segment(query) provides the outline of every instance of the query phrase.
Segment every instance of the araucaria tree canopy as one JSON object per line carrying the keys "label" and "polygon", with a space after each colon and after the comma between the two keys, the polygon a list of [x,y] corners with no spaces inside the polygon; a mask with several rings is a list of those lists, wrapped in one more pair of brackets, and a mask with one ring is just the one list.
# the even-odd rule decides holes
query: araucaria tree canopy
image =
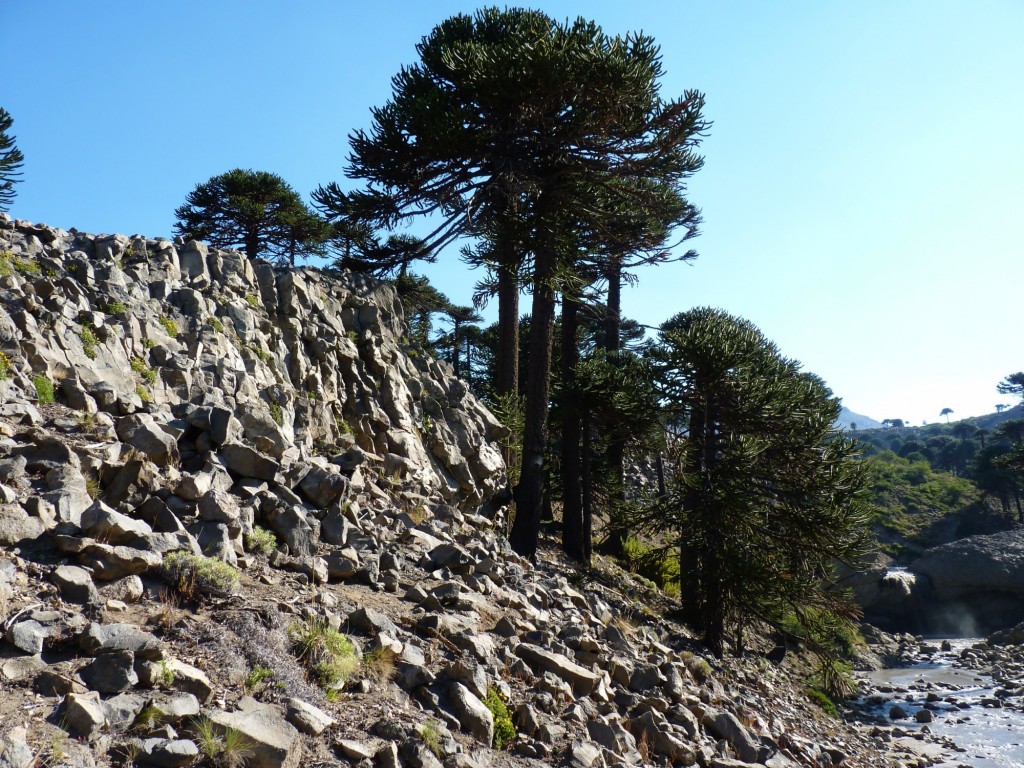
{"label": "araucaria tree canopy", "polygon": [[14,184],[20,181],[21,174],[20,169],[23,165],[24,157],[21,151],[17,148],[14,136],[8,133],[13,124],[13,117],[5,110],[0,107],[0,211],[7,211],[15,196]]}
{"label": "araucaria tree canopy", "polygon": [[[660,53],[652,38],[639,34],[613,38],[585,19],[560,24],[537,10],[489,8],[443,21],[416,47],[421,60],[394,76],[392,100],[373,111],[373,129],[352,135],[349,175],[367,182],[367,190],[350,200],[352,209],[387,226],[413,215],[434,214],[437,227],[427,238],[428,246],[442,245],[463,234],[486,237],[486,264],[496,272],[500,322],[505,330],[500,357],[511,361],[519,282],[525,283],[533,293],[521,476],[515,494],[517,511],[511,535],[513,548],[531,558],[536,551],[545,476],[552,345],[557,294],[579,284],[576,272],[580,259],[625,203],[666,220],[666,228],[696,226],[697,210],[679,202],[687,178],[703,165],[696,147],[707,124],[702,117],[703,95],[690,90],[677,100],[664,101],[659,97]],[[510,386],[499,382],[499,393]]]}
{"label": "araucaria tree canopy", "polygon": [[329,225],[306,206],[299,195],[278,175],[260,171],[233,169],[197,186],[188,196],[185,204],[176,209],[174,233],[206,241],[220,248],[241,248],[251,260],[260,257],[286,260],[294,265],[296,257],[319,252],[330,233]]}
{"label": "araucaria tree canopy", "polygon": [[831,573],[837,561],[849,561],[861,551],[868,524],[862,498],[867,480],[855,444],[833,429],[841,405],[821,380],[787,358],[749,322],[714,309],[701,308],[677,315],[663,325],[654,355],[667,421],[676,431],[668,491],[648,513],[648,523],[660,531],[670,531],[679,548],[683,608],[715,654],[722,655],[727,628],[741,633],[744,625],[756,619],[778,627],[795,620],[815,634],[813,623],[841,622],[853,615],[853,605],[832,588]]}

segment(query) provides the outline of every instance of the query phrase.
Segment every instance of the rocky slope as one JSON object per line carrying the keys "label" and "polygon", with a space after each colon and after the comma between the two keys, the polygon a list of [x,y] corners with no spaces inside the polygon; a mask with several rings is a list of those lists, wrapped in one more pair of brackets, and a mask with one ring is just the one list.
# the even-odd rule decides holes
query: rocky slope
{"label": "rocky slope", "polygon": [[197,244],[69,232],[0,219],[0,631],[0,768],[42,765],[248,765],[257,768],[341,765],[426,768],[565,763],[579,768],[675,764],[727,768],[743,766],[896,766],[885,727],[859,732],[813,707],[787,672],[758,656],[718,665],[677,625],[637,600],[639,587],[610,566],[583,575],[546,549],[537,564],[511,553],[489,503],[505,483],[497,441],[504,431],[442,364],[404,348],[402,312],[389,288],[353,275],[281,269]]}

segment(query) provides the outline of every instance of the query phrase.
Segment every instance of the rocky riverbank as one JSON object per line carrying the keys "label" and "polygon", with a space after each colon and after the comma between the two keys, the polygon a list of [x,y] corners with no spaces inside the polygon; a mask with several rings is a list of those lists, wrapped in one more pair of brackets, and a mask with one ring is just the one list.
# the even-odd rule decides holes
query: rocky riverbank
{"label": "rocky riverbank", "polygon": [[538,563],[525,562],[506,546],[500,500],[505,475],[496,442],[505,431],[442,363],[423,357],[405,343],[401,308],[389,287],[349,274],[282,269],[198,244],[71,232],[0,218],[0,733],[0,767],[246,765],[256,768],[357,765],[363,768],[565,765],[575,766],[699,765],[708,768],[898,765],[890,739],[833,720],[807,698],[801,677],[758,656],[716,662],[680,625],[663,617],[671,606],[607,561],[581,574],[547,540]]}

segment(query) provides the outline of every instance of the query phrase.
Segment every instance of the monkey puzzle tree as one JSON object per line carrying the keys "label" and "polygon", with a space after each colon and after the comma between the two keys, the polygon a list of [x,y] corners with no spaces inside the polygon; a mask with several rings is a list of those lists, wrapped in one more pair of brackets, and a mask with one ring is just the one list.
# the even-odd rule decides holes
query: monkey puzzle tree
{"label": "monkey puzzle tree", "polygon": [[723,653],[727,626],[740,630],[752,619],[778,626],[790,615],[807,626],[826,617],[840,621],[852,615],[854,605],[829,588],[834,563],[856,557],[866,537],[867,517],[862,497],[866,489],[865,470],[854,444],[832,427],[841,407],[824,383],[787,358],[750,323],[715,309],[699,308],[676,316],[661,326],[659,342],[652,352],[667,422],[686,425],[675,441],[674,470],[665,496],[653,504],[644,521],[663,532],[671,529],[679,548],[682,606],[716,656]]}
{"label": "monkey puzzle tree", "polygon": [[296,255],[318,253],[331,231],[329,225],[306,206],[299,195],[278,175],[266,172],[234,169],[197,186],[186,198],[186,203],[174,211],[178,221],[173,227],[176,234],[207,241],[214,246],[224,248],[241,248],[250,259],[269,257],[287,260],[294,264]]}
{"label": "monkey puzzle tree", "polygon": [[[365,179],[382,223],[425,213],[439,214],[441,222],[427,238],[432,245],[443,245],[463,233],[485,231],[494,238],[496,265],[526,265],[526,269],[498,268],[500,316],[510,281],[520,275],[533,292],[521,475],[515,494],[517,510],[510,538],[516,551],[532,558],[536,550],[545,475],[552,344],[557,293],[572,270],[578,244],[565,222],[581,222],[586,230],[596,230],[606,213],[597,201],[596,190],[610,186],[615,179],[651,179],[683,190],[684,180],[702,166],[702,158],[694,151],[704,127],[702,94],[692,91],[669,103],[658,98],[658,81],[662,72],[659,49],[648,36],[611,37],[583,18],[563,25],[535,10],[489,8],[443,21],[416,47],[421,61],[395,75],[390,103],[373,111],[374,129],[352,135],[349,176]],[[653,196],[637,184],[628,186],[632,205],[653,206]]]}
{"label": "monkey puzzle tree", "polygon": [[22,152],[16,146],[16,138],[8,133],[13,124],[13,119],[7,111],[0,107],[0,212],[6,212],[15,198],[14,184],[20,182],[21,170],[24,159]]}

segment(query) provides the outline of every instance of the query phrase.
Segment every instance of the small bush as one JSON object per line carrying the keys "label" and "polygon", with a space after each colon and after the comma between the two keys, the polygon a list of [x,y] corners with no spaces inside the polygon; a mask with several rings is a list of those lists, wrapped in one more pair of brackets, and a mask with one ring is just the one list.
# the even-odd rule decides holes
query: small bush
{"label": "small bush", "polygon": [[2,352],[0,352],[0,380],[4,380],[9,377],[11,368],[11,360],[9,356]]}
{"label": "small bush", "polygon": [[245,298],[249,306],[254,308],[259,306],[259,299],[257,295],[253,294],[247,294]]}
{"label": "small bush", "polygon": [[422,725],[419,731],[420,737],[426,747],[439,759],[442,757],[442,747],[440,729],[437,721],[431,718]]}
{"label": "small bush", "polygon": [[176,678],[176,675],[174,671],[167,662],[166,660],[160,660],[160,666],[159,677],[160,681],[164,686],[169,687],[173,684]]}
{"label": "small bush", "polygon": [[661,590],[667,594],[678,595],[680,575],[679,561],[673,551],[650,546],[634,538],[628,538],[624,545],[624,558],[627,570],[651,581]]}
{"label": "small bush", "polygon": [[157,375],[155,370],[149,367],[143,359],[139,357],[133,357],[130,361],[130,368],[148,384],[152,384],[156,381]]}
{"label": "small bush", "polygon": [[125,303],[118,301],[113,301],[106,304],[104,310],[107,314],[118,315],[128,314],[128,307]]}
{"label": "small bush", "polygon": [[222,321],[217,318],[213,318],[211,321],[211,326],[216,332],[221,333],[225,331],[225,327]]}
{"label": "small bush", "polygon": [[95,359],[96,355],[96,348],[99,342],[92,327],[84,324],[79,330],[78,335],[83,346],[84,352],[88,358]]}
{"label": "small bush", "polygon": [[367,677],[377,683],[384,683],[390,681],[394,674],[396,653],[388,648],[383,648],[371,652],[365,655],[363,663],[364,671]]}
{"label": "small bush", "polygon": [[143,347],[148,350],[153,349],[156,345],[156,341],[148,337],[143,340]]}
{"label": "small bush", "polygon": [[43,405],[47,404],[51,404],[55,402],[55,389],[52,381],[42,374],[39,374],[32,377],[32,382],[36,392],[38,403]]}
{"label": "small bush", "polygon": [[684,653],[683,658],[684,664],[692,676],[699,682],[704,682],[712,676],[713,670],[709,663],[704,659],[691,653]]}
{"label": "small bush", "polygon": [[330,627],[326,620],[308,619],[289,626],[289,633],[298,657],[306,666],[317,683],[323,688],[329,690],[336,690],[342,686],[360,666],[360,660],[353,644],[345,635]]}
{"label": "small bush", "polygon": [[167,334],[173,338],[177,338],[180,332],[177,323],[172,319],[166,316],[162,316],[157,320],[165,330]]}
{"label": "small bush", "polygon": [[245,679],[244,686],[246,691],[253,691],[259,688],[263,683],[274,675],[274,670],[268,667],[256,664]]}
{"label": "small bush", "polygon": [[276,403],[271,403],[269,406],[270,414],[273,420],[280,426],[284,424],[284,418],[283,411],[280,405]]}
{"label": "small bush", "polygon": [[268,556],[276,549],[277,543],[277,538],[273,532],[259,526],[254,526],[252,533],[246,535],[244,541],[246,549],[253,553]]}
{"label": "small bush", "polygon": [[91,499],[98,500],[102,494],[102,487],[98,478],[92,477],[86,477],[86,490]]}
{"label": "small bush", "polygon": [[214,594],[223,594],[232,592],[238,585],[238,574],[236,569],[224,562],[178,550],[165,555],[161,569],[161,575],[181,594],[187,598],[192,598],[201,593]]}
{"label": "small bush", "polygon": [[24,276],[41,276],[41,267],[35,260],[31,259],[16,258],[13,259],[14,269]]}
{"label": "small bush", "polygon": [[483,703],[493,715],[494,723],[493,748],[501,750],[513,741],[517,734],[516,730],[507,707],[500,694],[496,688],[490,687]]}
{"label": "small bush", "polygon": [[140,384],[136,384],[136,392],[137,396],[141,399],[143,403],[148,403],[152,402],[152,397],[144,385]]}
{"label": "small bush", "polygon": [[238,730],[228,727],[216,726],[210,718],[202,717],[193,721],[191,728],[194,737],[201,754],[211,762],[225,768],[241,768],[255,755],[253,742]]}
{"label": "small bush", "polygon": [[807,691],[808,698],[828,714],[833,717],[838,718],[839,714],[838,709],[829,697],[823,692],[811,686]]}
{"label": "small bush", "polygon": [[11,261],[14,257],[12,252],[8,250],[0,251],[0,277],[12,276],[13,272],[11,265]]}
{"label": "small bush", "polygon": [[340,417],[335,420],[335,425],[341,435],[349,435],[353,434],[353,429],[345,419]]}

